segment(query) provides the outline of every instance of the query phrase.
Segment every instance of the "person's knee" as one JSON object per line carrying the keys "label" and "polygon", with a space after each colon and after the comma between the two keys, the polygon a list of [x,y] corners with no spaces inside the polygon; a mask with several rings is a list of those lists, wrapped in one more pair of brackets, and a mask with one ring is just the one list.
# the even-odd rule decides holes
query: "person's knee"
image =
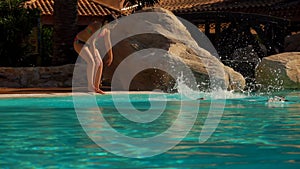
{"label": "person's knee", "polygon": [[95,63],[97,67],[102,66],[103,66],[103,64],[102,59],[97,58],[96,60],[95,58]]}
{"label": "person's knee", "polygon": [[91,55],[89,50],[88,47],[84,46],[85,47],[82,47],[80,54],[81,57],[85,60],[87,64],[95,64],[95,62],[92,55]]}

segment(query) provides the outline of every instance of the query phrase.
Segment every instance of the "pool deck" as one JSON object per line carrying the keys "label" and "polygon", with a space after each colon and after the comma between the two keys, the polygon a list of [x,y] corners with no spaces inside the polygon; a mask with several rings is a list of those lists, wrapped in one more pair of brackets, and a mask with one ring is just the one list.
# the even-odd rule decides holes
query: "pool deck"
{"label": "pool deck", "polygon": [[72,88],[0,88],[0,92],[1,96],[3,94],[43,94],[60,93],[68,93],[72,92]]}
{"label": "pool deck", "polygon": [[[46,97],[65,96],[71,96],[75,94],[88,94],[85,92],[80,92],[81,88],[75,88],[73,92],[72,87],[68,87],[70,88],[0,88],[0,98],[8,98],[37,97]],[[122,94],[122,93],[126,94],[130,93],[131,94],[151,94],[158,93],[160,92],[144,91],[115,91],[111,92],[109,87],[104,87],[103,90],[104,90],[106,94],[111,94],[115,93]],[[102,94],[92,93],[87,93],[90,94],[100,95]],[[77,91],[75,90],[79,90],[80,91]]]}
{"label": "pool deck", "polygon": [[0,98],[20,97],[37,97],[54,96],[64,96],[71,95],[72,93],[72,88],[0,88]]}

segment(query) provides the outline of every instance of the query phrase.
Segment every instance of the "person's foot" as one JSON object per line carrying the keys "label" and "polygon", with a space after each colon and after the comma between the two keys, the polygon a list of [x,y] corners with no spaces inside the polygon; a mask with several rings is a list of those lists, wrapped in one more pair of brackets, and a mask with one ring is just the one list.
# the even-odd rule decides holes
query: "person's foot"
{"label": "person's foot", "polygon": [[93,92],[101,94],[105,94],[104,91],[103,92],[100,88],[92,87],[88,87],[88,91],[91,92]]}
{"label": "person's foot", "polygon": [[95,89],[95,92],[101,94],[105,94],[105,92],[100,89]]}

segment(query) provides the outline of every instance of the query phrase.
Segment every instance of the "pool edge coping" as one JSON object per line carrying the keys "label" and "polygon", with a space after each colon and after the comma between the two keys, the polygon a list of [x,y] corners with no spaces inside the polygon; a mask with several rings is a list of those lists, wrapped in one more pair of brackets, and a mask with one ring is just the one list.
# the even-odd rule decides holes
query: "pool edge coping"
{"label": "pool edge coping", "polygon": [[[54,92],[52,93],[12,93],[0,94],[0,98],[27,98],[50,97],[59,97],[72,96],[89,95],[93,95],[97,96],[97,95],[101,96],[102,94],[95,93],[89,92],[63,92],[65,93],[58,92]],[[117,94],[161,94],[160,92],[146,91],[108,91],[102,96],[106,95]]]}

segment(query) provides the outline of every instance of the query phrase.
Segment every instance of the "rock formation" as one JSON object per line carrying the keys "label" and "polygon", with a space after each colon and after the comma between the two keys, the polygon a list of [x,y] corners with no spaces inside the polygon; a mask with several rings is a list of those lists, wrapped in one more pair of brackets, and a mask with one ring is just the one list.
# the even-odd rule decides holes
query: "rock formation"
{"label": "rock formation", "polygon": [[[104,69],[104,82],[110,83],[115,75],[118,67],[128,56],[132,56],[132,61],[126,61],[126,68],[119,77],[130,75],[137,66],[150,68],[141,71],[131,80],[129,90],[151,90],[158,89],[170,91],[174,87],[177,77],[171,77],[169,72],[161,71],[151,67],[151,65],[162,65],[166,67],[172,66],[173,62],[180,62],[191,70],[197,82],[198,86],[202,89],[206,89],[208,85],[214,83],[215,87],[226,88],[234,90],[239,90],[244,88],[245,84],[245,80],[241,74],[223,65],[218,58],[212,55],[213,51],[208,51],[206,47],[199,46],[197,42],[193,39],[189,30],[173,13],[161,8],[151,8],[140,11],[146,15],[128,16],[136,18],[123,19],[126,21],[120,20],[118,24],[112,32],[112,37],[114,56],[114,60],[112,65]],[[116,90],[128,90],[124,80],[119,80],[115,87]],[[147,49],[160,49],[153,55],[149,54],[134,54]],[[160,53],[170,55],[165,59],[154,57]],[[114,43],[114,39],[118,39],[118,37],[126,37],[121,40]],[[177,64],[173,68],[180,70]],[[184,82],[189,83],[188,78]],[[148,11],[152,14],[147,15]],[[142,32],[137,35],[136,32]],[[166,53],[162,52],[161,50],[165,51]]]}
{"label": "rock formation", "polygon": [[274,87],[288,89],[300,89],[300,52],[286,52],[288,53],[284,53],[278,54],[263,58],[262,62],[259,64],[256,70],[256,80],[258,84],[261,84],[266,87]]}
{"label": "rock formation", "polygon": [[285,52],[299,52],[300,50],[300,34],[294,34],[296,35],[287,36],[285,39]]}

